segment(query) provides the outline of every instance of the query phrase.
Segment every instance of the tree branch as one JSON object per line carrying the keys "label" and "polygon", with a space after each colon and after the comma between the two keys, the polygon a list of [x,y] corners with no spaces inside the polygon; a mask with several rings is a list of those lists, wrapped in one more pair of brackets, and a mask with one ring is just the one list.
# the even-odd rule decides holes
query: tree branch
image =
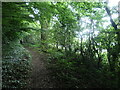
{"label": "tree branch", "polygon": [[117,30],[117,23],[116,25],[111,16],[111,15],[110,11],[106,5],[105,9],[110,18],[110,21],[115,30]]}

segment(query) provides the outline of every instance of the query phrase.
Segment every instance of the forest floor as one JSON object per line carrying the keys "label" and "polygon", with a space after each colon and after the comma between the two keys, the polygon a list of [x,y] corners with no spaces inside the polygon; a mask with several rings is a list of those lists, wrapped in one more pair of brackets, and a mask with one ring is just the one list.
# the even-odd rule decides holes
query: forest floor
{"label": "forest floor", "polygon": [[49,73],[49,71],[46,67],[45,59],[46,60],[47,59],[47,55],[44,54],[39,52],[36,50],[32,48],[27,48],[27,49],[30,53],[32,57],[32,64],[33,66],[31,75],[30,79],[30,83],[29,87],[32,88],[55,88],[55,84],[51,79]]}

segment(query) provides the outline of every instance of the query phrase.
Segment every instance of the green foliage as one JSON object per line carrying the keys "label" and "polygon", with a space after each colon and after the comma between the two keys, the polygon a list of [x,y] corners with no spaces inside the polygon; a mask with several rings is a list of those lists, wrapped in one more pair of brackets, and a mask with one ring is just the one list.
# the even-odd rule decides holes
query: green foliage
{"label": "green foliage", "polygon": [[[72,60],[68,59],[69,57],[65,58],[67,59],[62,59],[62,57],[56,58],[56,55],[54,55],[56,60],[55,61],[52,57],[52,60],[50,57],[49,68],[51,71],[52,69],[51,75],[55,77],[54,78],[53,80],[57,80],[57,82],[59,81],[58,85],[59,87],[74,88],[101,88],[99,87],[104,88],[104,87],[109,88],[115,88],[119,86],[117,86],[118,84],[117,79],[115,73],[111,72],[107,70],[108,71],[104,70],[107,68],[103,69],[100,69],[100,70],[93,68],[89,68],[79,60]],[[108,65],[103,66],[105,67]],[[75,58],[77,57],[72,57]],[[54,60],[54,62],[52,61]]]}
{"label": "green foliage", "polygon": [[22,31],[26,31],[27,30],[23,28],[27,27],[28,23],[29,20],[29,22],[32,21],[32,18],[29,17],[29,14],[28,14],[26,9],[22,7],[26,4],[24,2],[22,3],[9,2],[5,2],[3,3],[2,4],[2,10],[3,8],[2,13],[2,25],[3,33],[2,31],[3,35],[3,43],[7,43],[9,41],[13,41],[19,38],[20,38],[21,34]]}
{"label": "green foliage", "polygon": [[[118,74],[120,70],[120,66],[119,37],[119,33],[115,33],[120,30],[116,30],[109,25],[106,27],[104,27],[104,21],[105,23],[104,17],[106,17],[106,13],[104,9],[104,3],[90,2],[27,2],[29,3],[21,2],[9,2],[7,3],[3,3],[2,8],[2,19],[2,26],[3,30],[2,34],[3,38],[3,79],[3,88],[16,88],[25,87],[27,82],[26,81],[29,76],[31,65],[29,53],[24,49],[22,45],[24,45],[37,48],[40,52],[45,52],[49,54],[49,63],[48,68],[52,71],[51,75],[52,75],[56,78],[53,80],[58,80],[58,87],[75,88],[82,88],[105,87],[109,87],[111,88],[118,87],[118,83],[120,80]],[[20,42],[21,40],[21,44],[19,44]]]}
{"label": "green foliage", "polygon": [[[2,87],[5,88],[23,88],[27,87],[28,83],[29,83],[28,78],[30,77],[31,67],[31,57],[28,51],[24,48],[17,42],[13,42],[9,45],[7,45],[3,46],[3,54],[2,58],[3,56],[2,63]],[[7,47],[9,48],[6,48]]]}

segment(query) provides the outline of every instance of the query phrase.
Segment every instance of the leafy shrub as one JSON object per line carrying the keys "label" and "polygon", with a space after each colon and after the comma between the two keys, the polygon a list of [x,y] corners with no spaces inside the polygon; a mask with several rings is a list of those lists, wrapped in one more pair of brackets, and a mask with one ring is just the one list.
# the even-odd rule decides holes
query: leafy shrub
{"label": "leafy shrub", "polygon": [[3,48],[3,54],[2,58],[3,56],[2,65],[2,87],[5,88],[25,88],[29,82],[27,79],[28,79],[30,74],[31,68],[31,57],[28,51],[24,48],[18,43],[12,42],[14,43],[12,43],[9,45],[4,45]]}
{"label": "leafy shrub", "polygon": [[[59,82],[58,85],[59,87],[68,88],[100,88],[98,87],[105,88],[103,87],[110,88],[116,88],[117,86],[117,81],[116,83],[117,79],[115,76],[116,76],[114,72],[106,71],[106,68],[96,69],[98,68],[88,68],[87,64],[85,63],[81,63],[81,62],[80,58],[76,58],[76,56],[75,55],[71,57],[72,56],[66,57],[68,56],[62,56],[67,58],[63,58],[58,54],[53,54],[52,57],[54,58],[49,58],[51,62],[50,61],[49,68],[52,72],[51,71],[51,76],[53,76],[55,80],[55,81]],[[54,60],[55,58],[56,60],[56,61]]]}

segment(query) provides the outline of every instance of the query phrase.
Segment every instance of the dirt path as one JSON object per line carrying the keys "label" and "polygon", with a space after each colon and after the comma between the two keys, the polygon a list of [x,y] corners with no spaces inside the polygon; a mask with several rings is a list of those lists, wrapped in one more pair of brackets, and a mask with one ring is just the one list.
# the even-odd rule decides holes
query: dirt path
{"label": "dirt path", "polygon": [[46,60],[47,56],[48,55],[45,55],[41,53],[40,53],[37,51],[31,48],[27,48],[30,52],[30,53],[32,56],[32,62],[33,66],[31,78],[29,79],[31,79],[30,82],[30,87],[33,88],[53,88],[56,86],[52,83],[54,82],[50,80],[49,72],[46,68],[44,60]]}

